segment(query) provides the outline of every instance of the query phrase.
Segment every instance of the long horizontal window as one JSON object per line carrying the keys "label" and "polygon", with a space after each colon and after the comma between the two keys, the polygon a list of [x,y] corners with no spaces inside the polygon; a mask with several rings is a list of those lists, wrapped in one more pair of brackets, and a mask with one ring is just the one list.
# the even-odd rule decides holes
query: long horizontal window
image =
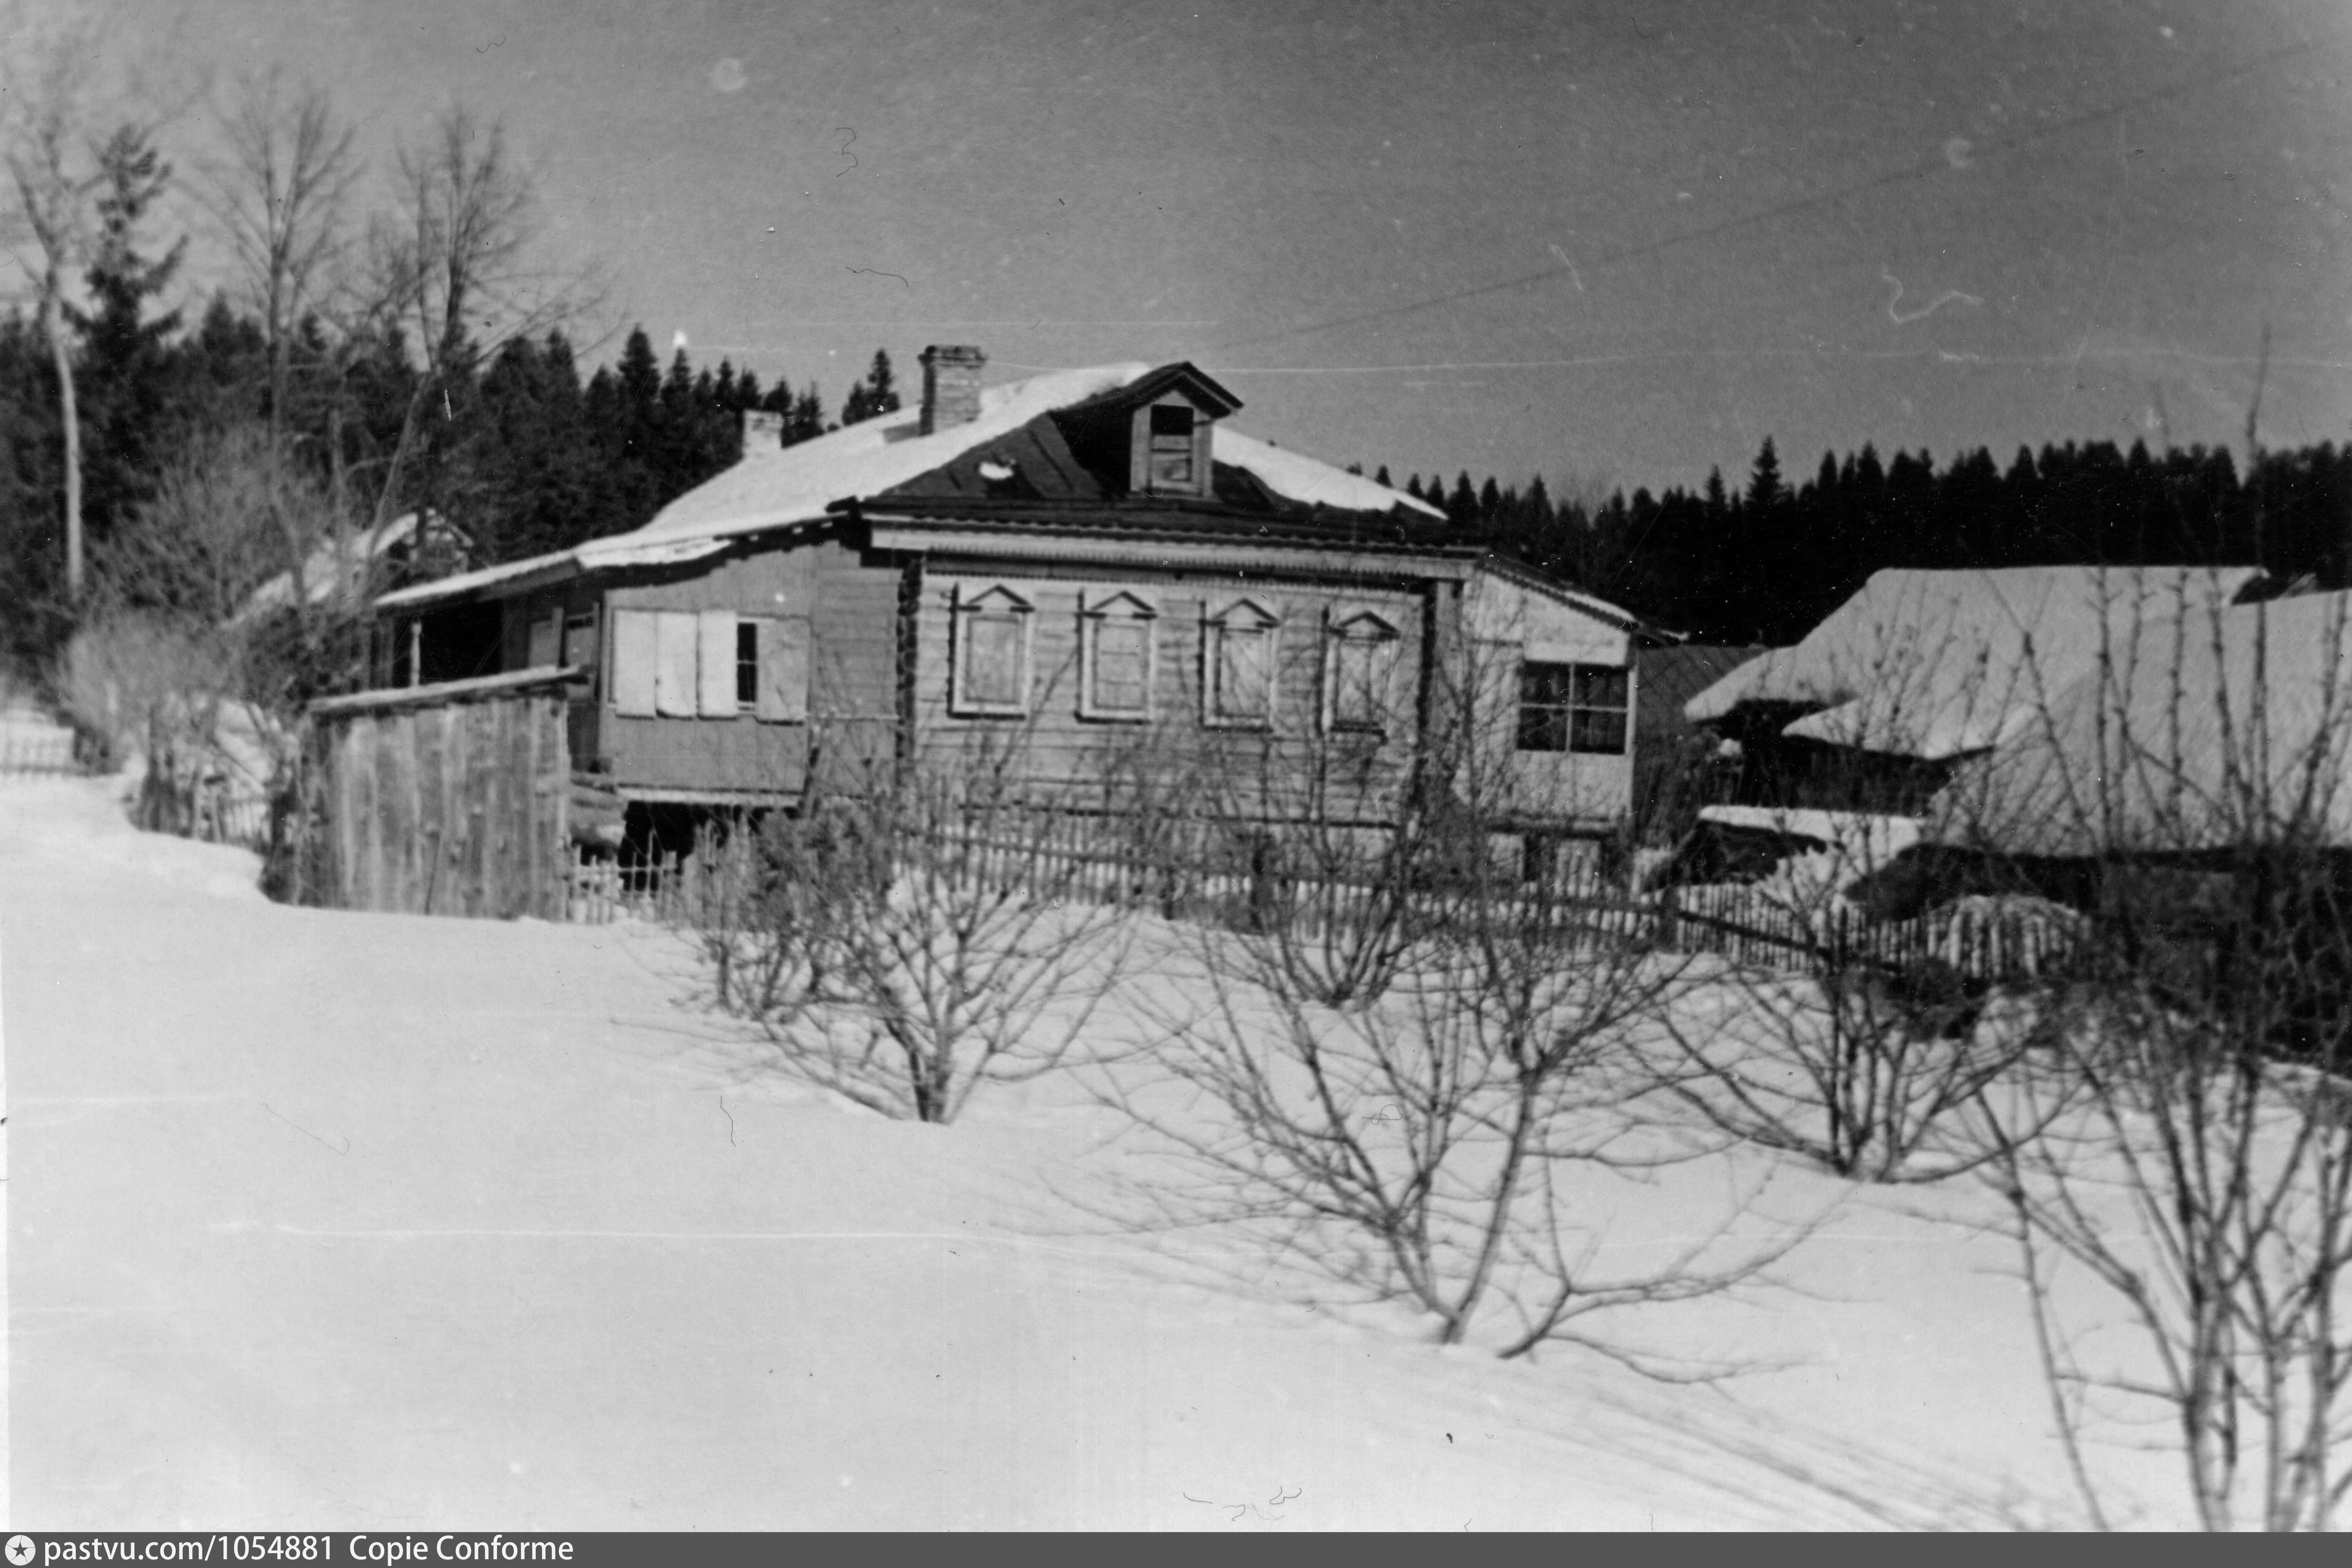
{"label": "long horizontal window", "polygon": [[[809,627],[805,618],[746,617],[729,611],[683,612],[622,610],[613,612],[612,687],[614,710],[620,716],[723,718],[748,713],[767,721],[797,722],[807,718]],[[593,656],[593,642],[582,650]]]}

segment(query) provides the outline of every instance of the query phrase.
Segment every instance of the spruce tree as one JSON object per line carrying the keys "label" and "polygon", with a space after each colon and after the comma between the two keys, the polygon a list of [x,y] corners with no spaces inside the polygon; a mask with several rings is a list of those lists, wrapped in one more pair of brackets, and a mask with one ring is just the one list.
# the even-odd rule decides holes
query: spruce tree
{"label": "spruce tree", "polygon": [[1444,501],[1450,523],[1458,529],[1470,530],[1477,525],[1478,499],[1467,473],[1465,469],[1459,473],[1454,492]]}
{"label": "spruce tree", "polygon": [[1747,494],[1747,504],[1755,511],[1765,512],[1779,505],[1786,497],[1773,439],[1767,435],[1753,465]]}
{"label": "spruce tree", "polygon": [[854,385],[847,395],[841,414],[841,423],[845,426],[882,414],[898,411],[901,405],[895,387],[894,373],[886,351],[877,349],[866,380]]}
{"label": "spruce tree", "polygon": [[868,374],[869,402],[873,413],[877,414],[898,412],[901,407],[900,398],[896,390],[892,368],[886,351],[877,349]]}
{"label": "spruce tree", "polygon": [[799,395],[791,400],[790,412],[783,435],[783,442],[786,445],[811,439],[826,433],[824,420],[822,397],[818,384],[812,380]]}
{"label": "spruce tree", "polygon": [[142,128],[124,124],[99,150],[98,232],[84,278],[94,307],[87,311],[68,306],[67,314],[83,340],[78,403],[87,429],[85,511],[93,548],[121,522],[147,486],[163,442],[172,367],[166,347],[181,323],[177,309],[149,316],[148,307],[163,294],[179,269],[188,241],[183,236],[152,260],[142,253],[144,223],[168,187],[172,172]]}

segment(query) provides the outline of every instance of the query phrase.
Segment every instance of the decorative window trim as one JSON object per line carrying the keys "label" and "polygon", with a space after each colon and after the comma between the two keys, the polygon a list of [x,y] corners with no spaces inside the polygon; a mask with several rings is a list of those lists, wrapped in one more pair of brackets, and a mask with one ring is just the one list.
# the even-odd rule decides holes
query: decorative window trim
{"label": "decorative window trim", "polygon": [[[1148,723],[1155,717],[1159,674],[1159,607],[1149,596],[1126,589],[1080,591],[1080,717],[1103,722]],[[1105,623],[1139,624],[1143,632],[1142,706],[1139,708],[1115,707],[1103,705],[1097,691],[1099,633]]]}
{"label": "decorative window trim", "polygon": [[[952,716],[976,717],[1024,716],[1030,712],[1035,614],[1035,603],[1001,582],[976,588],[956,585],[951,619],[953,640],[950,654],[950,711]],[[973,643],[971,627],[981,618],[1012,617],[1018,625],[1019,642],[1014,684],[1018,696],[1011,702],[984,701],[972,696],[970,663]]]}
{"label": "decorative window trim", "polygon": [[[1402,630],[1381,612],[1370,607],[1337,606],[1327,612],[1322,664],[1322,725],[1327,733],[1384,735],[1388,727],[1384,716],[1394,712],[1392,701],[1398,651],[1402,642]],[[1351,649],[1365,648],[1371,662],[1370,679],[1378,716],[1349,715],[1341,713],[1342,661]]]}
{"label": "decorative window trim", "polygon": [[[1201,685],[1202,720],[1205,727],[1244,730],[1266,730],[1273,727],[1279,691],[1280,648],[1283,619],[1276,611],[1254,597],[1243,596],[1209,612],[1205,607],[1202,622]],[[1221,680],[1224,638],[1235,630],[1265,637],[1265,689],[1260,711],[1255,714],[1224,712]]]}
{"label": "decorative window trim", "polygon": [[[1556,755],[1624,756],[1631,750],[1634,695],[1633,666],[1584,662],[1527,659],[1521,663],[1514,747],[1518,752]],[[1622,701],[1595,700],[1588,684],[1596,677],[1611,677],[1623,685]],[[1557,683],[1549,701],[1533,701],[1529,688],[1539,679]],[[1614,729],[1615,745],[1595,743],[1591,731]]]}

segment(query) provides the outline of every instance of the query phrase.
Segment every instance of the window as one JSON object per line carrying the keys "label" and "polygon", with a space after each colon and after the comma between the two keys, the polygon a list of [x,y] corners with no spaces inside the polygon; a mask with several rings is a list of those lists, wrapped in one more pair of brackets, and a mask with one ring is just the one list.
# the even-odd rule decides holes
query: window
{"label": "window", "polygon": [[1372,612],[1360,612],[1332,620],[1327,646],[1325,674],[1325,717],[1328,729],[1381,732],[1392,716],[1391,685],[1399,634],[1394,626]]}
{"label": "window", "polygon": [[597,622],[594,610],[571,613],[564,622],[561,663],[567,667],[585,667],[593,674],[598,663]]}
{"label": "window", "polygon": [[562,615],[560,609],[552,609],[529,622],[525,667],[537,669],[558,664]]}
{"label": "window", "polygon": [[1090,598],[1081,608],[1082,666],[1081,715],[1085,717],[1139,721],[1150,717],[1152,691],[1156,677],[1155,607],[1135,594],[1119,591]]}
{"label": "window", "polygon": [[1205,623],[1203,643],[1203,719],[1212,726],[1255,727],[1270,723],[1274,701],[1279,621],[1271,612],[1246,598],[1221,611]]}
{"label": "window", "polygon": [[1189,406],[1156,404],[1150,408],[1150,445],[1148,480],[1150,489],[1197,490],[1194,439],[1195,411]]}
{"label": "window", "polygon": [[958,589],[950,698],[950,711],[967,715],[1019,715],[1027,709],[1031,623],[1034,606],[1001,584],[977,592]]}
{"label": "window", "polygon": [[1630,700],[1630,674],[1625,668],[1591,664],[1528,663],[1521,665],[1517,747],[1521,750],[1622,755],[1626,749]]}
{"label": "window", "polygon": [[[611,692],[615,711],[624,716],[734,718],[748,710],[764,721],[802,722],[807,714],[808,627],[805,620],[742,617],[730,611],[682,612],[622,609],[613,612]],[[593,615],[576,618],[565,627],[567,660],[593,665]]]}

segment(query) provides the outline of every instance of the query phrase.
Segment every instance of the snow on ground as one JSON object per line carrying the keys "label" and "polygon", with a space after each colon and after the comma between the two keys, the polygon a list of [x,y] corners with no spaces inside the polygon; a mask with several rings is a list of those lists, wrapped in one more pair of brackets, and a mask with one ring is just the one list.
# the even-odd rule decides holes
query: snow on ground
{"label": "snow on ground", "polygon": [[[1108,1179],[1107,1115],[1052,1082],[983,1094],[948,1129],[893,1124],[745,1070],[724,1030],[679,1004],[691,981],[683,953],[661,933],[639,927],[507,924],[286,909],[258,898],[251,856],[142,835],[93,780],[0,781],[0,943],[13,1134],[7,1200],[15,1524],[22,1528],[1433,1528],[1987,1525],[2072,1518],[2018,1286],[1997,1239],[1910,1210],[1984,1218],[1990,1211],[1967,1190],[1883,1197],[1790,1169],[1775,1180],[1790,1207],[1827,1216],[1788,1263],[1790,1291],[1706,1302],[1646,1329],[1691,1353],[1751,1357],[1762,1369],[1721,1391],[1643,1380],[1608,1359],[1563,1348],[1531,1364],[1436,1349],[1403,1318],[1347,1318],[1202,1282],[1159,1249],[1103,1232],[1054,1197]],[[1729,1185],[1727,1167],[1685,1166],[1628,1199],[1608,1245],[1670,1247]],[[2162,1496],[2167,1461],[2117,1452],[2099,1461]],[[1181,1244],[1214,1263],[1213,1236]]]}

